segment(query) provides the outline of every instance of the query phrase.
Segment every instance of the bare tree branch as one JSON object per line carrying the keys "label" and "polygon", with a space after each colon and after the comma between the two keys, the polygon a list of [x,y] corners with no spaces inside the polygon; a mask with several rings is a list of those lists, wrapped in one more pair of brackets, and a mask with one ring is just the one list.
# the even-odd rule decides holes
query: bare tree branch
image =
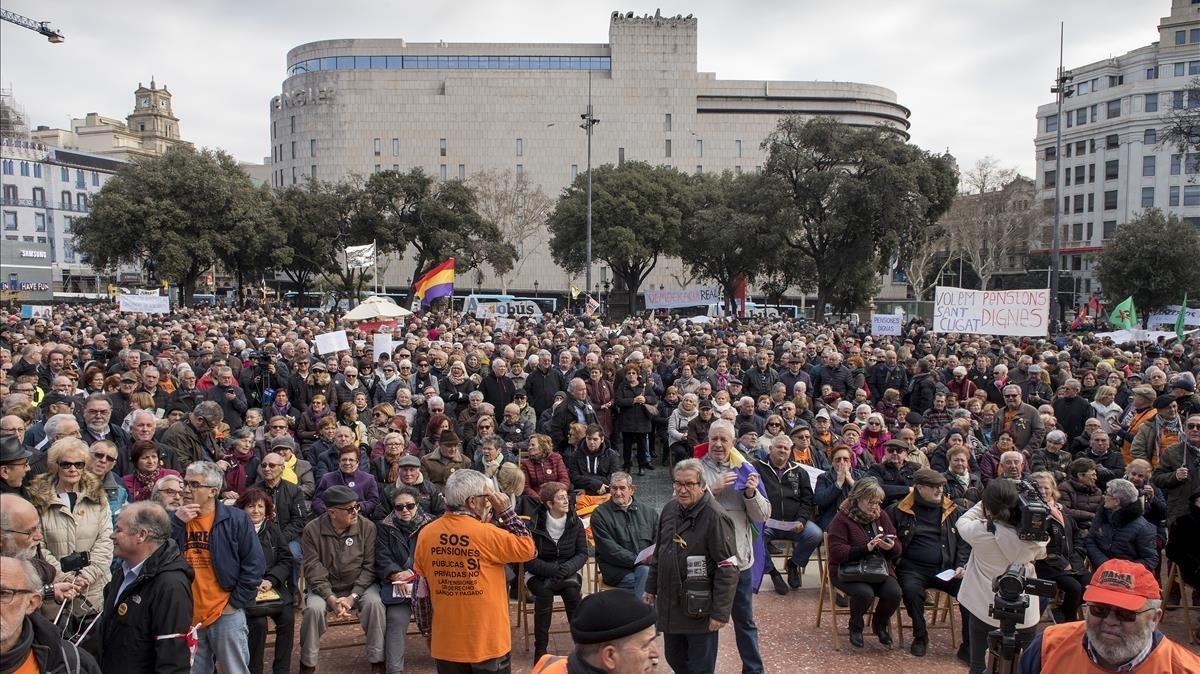
{"label": "bare tree branch", "polygon": [[499,228],[505,240],[512,244],[517,250],[517,257],[512,269],[501,277],[503,291],[518,276],[534,251],[546,246],[538,234],[546,229],[546,221],[554,206],[553,200],[544,193],[539,185],[533,184],[525,174],[517,174],[507,169],[503,171],[491,170],[475,173],[468,181],[476,196],[476,210],[483,218],[492,222]]}

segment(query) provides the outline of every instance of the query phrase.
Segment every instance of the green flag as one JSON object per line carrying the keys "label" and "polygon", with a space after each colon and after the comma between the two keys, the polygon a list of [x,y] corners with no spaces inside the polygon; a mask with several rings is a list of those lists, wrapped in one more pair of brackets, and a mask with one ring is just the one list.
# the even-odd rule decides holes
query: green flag
{"label": "green flag", "polygon": [[1138,323],[1137,315],[1132,296],[1130,296],[1116,306],[1110,315],[1109,320],[1112,325],[1120,328],[1129,329],[1134,329]]}
{"label": "green flag", "polygon": [[1184,340],[1184,328],[1187,311],[1187,294],[1185,293],[1180,309],[1175,322],[1175,333],[1180,344],[1182,344]]}

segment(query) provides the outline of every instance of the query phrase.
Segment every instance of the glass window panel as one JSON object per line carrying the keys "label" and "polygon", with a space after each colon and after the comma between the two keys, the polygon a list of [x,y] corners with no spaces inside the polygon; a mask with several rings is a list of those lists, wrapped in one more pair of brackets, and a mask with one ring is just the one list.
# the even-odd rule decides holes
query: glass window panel
{"label": "glass window panel", "polygon": [[331,70],[336,69],[336,57],[325,57],[320,59],[320,70]]}
{"label": "glass window panel", "polygon": [[340,70],[347,69],[352,69],[354,65],[354,57],[348,56],[340,56],[336,58],[336,68]]}
{"label": "glass window panel", "polygon": [[373,69],[386,69],[386,56],[370,56],[371,66],[369,66]]}
{"label": "glass window panel", "polygon": [[402,57],[398,56],[387,56],[385,59],[385,69],[402,69],[403,65]]}

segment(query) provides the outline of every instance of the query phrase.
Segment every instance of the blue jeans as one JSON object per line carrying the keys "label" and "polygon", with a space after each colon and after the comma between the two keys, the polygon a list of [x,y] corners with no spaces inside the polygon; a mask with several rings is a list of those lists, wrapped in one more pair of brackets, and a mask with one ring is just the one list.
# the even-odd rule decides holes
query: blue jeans
{"label": "blue jeans", "polygon": [[301,564],[303,556],[301,547],[299,541],[289,541],[287,545],[293,557],[292,579],[292,588],[294,593],[299,587],[299,573],[301,568]]}
{"label": "blue jeans", "polygon": [[215,663],[223,674],[245,674],[249,672],[249,655],[248,626],[244,612],[239,609],[232,613],[222,614],[212,625],[198,629],[198,644],[191,670],[192,674],[213,674]]}
{"label": "blue jeans", "polygon": [[792,547],[792,553],[791,562],[799,569],[803,569],[809,561],[813,553],[821,544],[823,540],[823,533],[820,527],[810,519],[802,531],[798,532],[778,530],[764,526],[764,545],[768,545],[775,539],[787,540],[795,543]]}
{"label": "blue jeans", "polygon": [[618,588],[632,591],[636,597],[641,598],[643,594],[649,569],[647,565],[637,565],[633,571],[625,575],[622,579],[616,586]]}
{"label": "blue jeans", "polygon": [[735,632],[735,638],[742,664],[742,674],[763,674],[765,671],[759,650],[757,625],[754,619],[752,603],[753,596],[752,579],[752,570],[748,569],[739,573],[739,579],[732,607],[731,616]]}
{"label": "blue jeans", "polygon": [[684,634],[664,633],[664,655],[671,670],[677,674],[713,674],[715,670],[719,632],[707,632],[700,634]]}

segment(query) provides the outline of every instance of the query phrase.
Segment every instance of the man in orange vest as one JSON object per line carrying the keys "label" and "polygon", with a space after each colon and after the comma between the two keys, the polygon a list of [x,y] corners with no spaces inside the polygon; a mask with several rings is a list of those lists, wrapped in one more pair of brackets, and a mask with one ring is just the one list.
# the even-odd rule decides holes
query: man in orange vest
{"label": "man in orange vest", "polygon": [[576,650],[569,656],[544,655],[535,665],[531,674],[642,674],[656,668],[659,660],[655,608],[642,601],[636,594],[623,590],[610,590],[589,595],[580,602],[570,626]]}
{"label": "man in orange vest", "polygon": [[1051,626],[1033,640],[1022,656],[1017,670],[1019,674],[1034,674],[1038,672],[1068,672],[1078,674],[1127,672],[1169,674],[1200,671],[1200,657],[1166,638],[1157,628],[1163,616],[1161,590],[1153,574],[1139,563],[1114,559],[1098,566],[1083,597],[1086,604],[1086,620]]}

